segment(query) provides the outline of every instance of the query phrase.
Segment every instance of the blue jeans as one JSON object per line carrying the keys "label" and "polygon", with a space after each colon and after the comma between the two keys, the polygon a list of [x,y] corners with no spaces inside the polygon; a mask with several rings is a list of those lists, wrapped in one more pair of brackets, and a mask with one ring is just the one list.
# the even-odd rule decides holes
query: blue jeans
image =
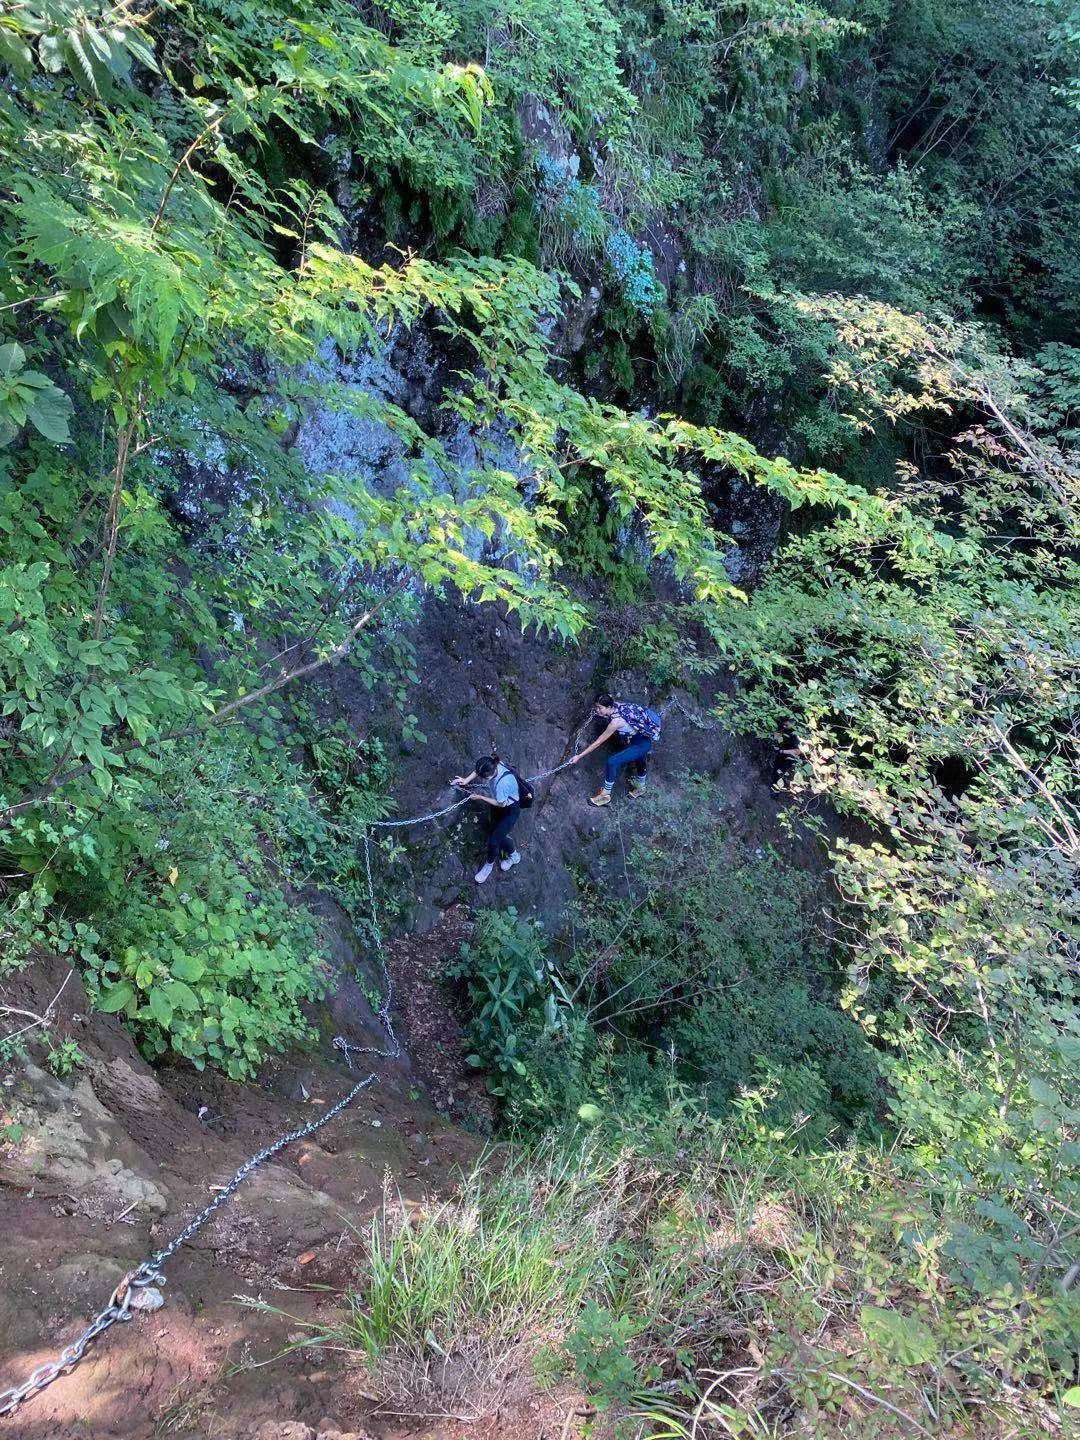
{"label": "blue jeans", "polygon": [[636,774],[644,774],[644,764],[651,750],[652,742],[651,738],[638,736],[634,738],[623,748],[610,756],[607,761],[605,783],[608,788],[613,787],[619,767],[639,761]]}
{"label": "blue jeans", "polygon": [[513,853],[514,847],[510,833],[520,814],[520,803],[514,803],[498,812],[497,819],[490,832],[488,846],[487,859],[492,863]]}

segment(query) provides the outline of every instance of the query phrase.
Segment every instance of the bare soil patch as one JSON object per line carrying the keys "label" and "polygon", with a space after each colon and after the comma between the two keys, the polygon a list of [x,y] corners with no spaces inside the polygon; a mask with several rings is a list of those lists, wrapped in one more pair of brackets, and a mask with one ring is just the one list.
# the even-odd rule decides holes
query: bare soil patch
{"label": "bare soil patch", "polygon": [[[481,1146],[426,1105],[395,1066],[331,1125],[260,1170],[166,1267],[165,1307],[108,1330],[77,1367],[0,1424],[0,1435],[27,1440],[147,1440],[161,1435],[190,1440],[302,1440],[431,1431],[429,1417],[365,1419],[372,1407],[351,1355],[294,1347],[315,1320],[331,1320],[361,1258],[360,1231],[389,1183],[408,1204],[448,1194]],[[80,1333],[122,1276],[177,1232],[254,1150],[332,1104],[357,1077],[326,1050],[274,1063],[253,1087],[179,1066],[150,1071],[120,1024],[90,1012],[84,989],[73,975],[54,1011],[53,1035],[76,1038],[88,1063],[63,1081],[35,1067],[13,1071],[0,1081],[0,1115],[26,1123],[25,1141],[0,1148],[0,1388],[18,1382]],[[9,1003],[44,1010],[68,972],[44,955],[8,991]],[[440,959],[449,937],[402,952],[404,979]],[[432,1074],[456,1075],[449,1053]],[[430,1027],[432,1056],[444,1059]],[[417,1020],[405,1032],[421,1034]]]}

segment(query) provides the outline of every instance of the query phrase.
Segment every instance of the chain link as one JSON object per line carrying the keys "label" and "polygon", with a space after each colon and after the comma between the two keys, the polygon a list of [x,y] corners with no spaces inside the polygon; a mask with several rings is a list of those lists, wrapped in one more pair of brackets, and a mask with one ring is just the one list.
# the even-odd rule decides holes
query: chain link
{"label": "chain link", "polygon": [[[15,1412],[22,1404],[79,1363],[94,1340],[116,1323],[132,1319],[133,1292],[143,1287],[165,1285],[162,1268],[238,1190],[252,1172],[291,1145],[315,1133],[347,1109],[362,1091],[377,1081],[377,1072],[371,1071],[350,1088],[326,1112],[307,1123],[285,1133],[248,1158],[206,1206],[194,1216],[176,1236],[121,1280],[107,1303],[78,1338],[62,1350],[56,1360],[39,1365],[21,1384],[0,1390],[0,1419]],[[393,1060],[402,1054],[389,1014],[393,991],[388,966],[380,940],[380,951],[386,992],[378,1014],[391,1042],[388,1049],[356,1046],[339,1035],[332,1043],[352,1068],[351,1054],[361,1053]]]}
{"label": "chain link", "polygon": [[[250,1157],[215,1196],[175,1237],[121,1280],[106,1304],[77,1339],[64,1348],[56,1359],[39,1365],[21,1384],[0,1391],[0,1419],[15,1412],[23,1403],[79,1364],[91,1344],[114,1324],[132,1319],[133,1293],[142,1287],[165,1285],[162,1268],[238,1190],[252,1172],[294,1143],[310,1136],[341,1114],[379,1076],[373,1071],[362,1078],[320,1117],[285,1133]],[[377,1013],[391,1043],[387,1049],[358,1045],[339,1035],[333,1038],[333,1048],[341,1054],[351,1069],[354,1055],[367,1055],[389,1060],[398,1059],[402,1052],[390,1015],[393,991],[377,910],[371,869],[370,836],[371,830],[403,828],[441,819],[469,803],[468,795],[436,811],[413,817],[375,821],[363,829],[364,862],[374,941],[379,949],[384,981],[384,997]],[[575,761],[571,758],[528,778],[535,785],[571,767]],[[713,728],[690,713],[680,701],[672,699],[662,708],[661,717],[674,707],[699,728]],[[572,746],[587,721],[578,726],[572,739]]]}
{"label": "chain link", "polygon": [[45,1388],[61,1375],[73,1369],[79,1362],[92,1342],[114,1323],[131,1319],[129,1289],[121,1303],[115,1303],[121,1287],[130,1284],[127,1277],[113,1293],[109,1302],[79,1337],[65,1348],[55,1360],[41,1364],[19,1385],[0,1391],[0,1418],[13,1413],[24,1401]]}

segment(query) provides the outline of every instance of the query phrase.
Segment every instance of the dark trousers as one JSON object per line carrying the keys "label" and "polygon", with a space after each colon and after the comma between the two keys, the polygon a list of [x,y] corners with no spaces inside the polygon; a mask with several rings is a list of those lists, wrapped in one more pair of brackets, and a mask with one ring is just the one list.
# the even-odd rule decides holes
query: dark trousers
{"label": "dark trousers", "polygon": [[510,833],[520,814],[520,803],[515,803],[496,812],[496,819],[489,836],[487,857],[489,861],[494,862],[512,853],[514,848]]}
{"label": "dark trousers", "polygon": [[632,773],[638,776],[644,776],[646,762],[652,747],[652,740],[647,737],[634,737],[620,750],[611,755],[606,762],[606,785],[613,785],[619,769],[627,764],[632,766]]}

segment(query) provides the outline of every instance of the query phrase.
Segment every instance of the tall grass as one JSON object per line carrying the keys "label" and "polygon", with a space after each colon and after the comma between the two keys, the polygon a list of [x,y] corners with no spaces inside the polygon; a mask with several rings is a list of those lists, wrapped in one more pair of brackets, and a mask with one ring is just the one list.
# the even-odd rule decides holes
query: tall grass
{"label": "tall grass", "polygon": [[538,1371],[590,1393],[624,1435],[659,1440],[738,1435],[755,1439],[812,1434],[884,1440],[896,1436],[1032,1436],[1067,1432],[1056,1404],[1069,1378],[1056,1375],[1038,1335],[1045,1318],[1017,1296],[964,1294],[941,1261],[947,1237],[965,1217],[905,1178],[891,1153],[851,1147],[807,1155],[786,1151],[775,1130],[760,1144],[731,1143],[730,1130],[686,1126],[674,1115],[665,1136],[565,1137],[478,1166],[449,1201],[412,1209],[388,1192],[367,1234],[367,1254],[333,1339],[355,1348],[380,1396],[403,1412],[438,1409],[477,1416],[537,1395]]}
{"label": "tall grass", "polygon": [[529,1157],[512,1157],[499,1167],[490,1158],[463,1179],[453,1199],[418,1211],[388,1190],[366,1233],[366,1258],[333,1339],[356,1348],[388,1402],[482,1411],[491,1400],[536,1386],[534,1361],[560,1347],[589,1295],[609,1289],[613,1237],[625,1204],[627,1165],[594,1145],[570,1154],[551,1143]]}
{"label": "tall grass", "polygon": [[480,1326],[495,1332],[528,1329],[542,1334],[564,1326],[576,1312],[592,1278],[594,1233],[571,1225],[553,1197],[566,1198],[566,1186],[556,1183],[546,1203],[525,1173],[496,1175],[480,1168],[467,1178],[455,1200],[416,1214],[389,1195],[369,1226],[367,1264],[360,1288],[350,1296],[346,1334],[373,1360],[390,1347],[450,1349],[465,1333]]}

